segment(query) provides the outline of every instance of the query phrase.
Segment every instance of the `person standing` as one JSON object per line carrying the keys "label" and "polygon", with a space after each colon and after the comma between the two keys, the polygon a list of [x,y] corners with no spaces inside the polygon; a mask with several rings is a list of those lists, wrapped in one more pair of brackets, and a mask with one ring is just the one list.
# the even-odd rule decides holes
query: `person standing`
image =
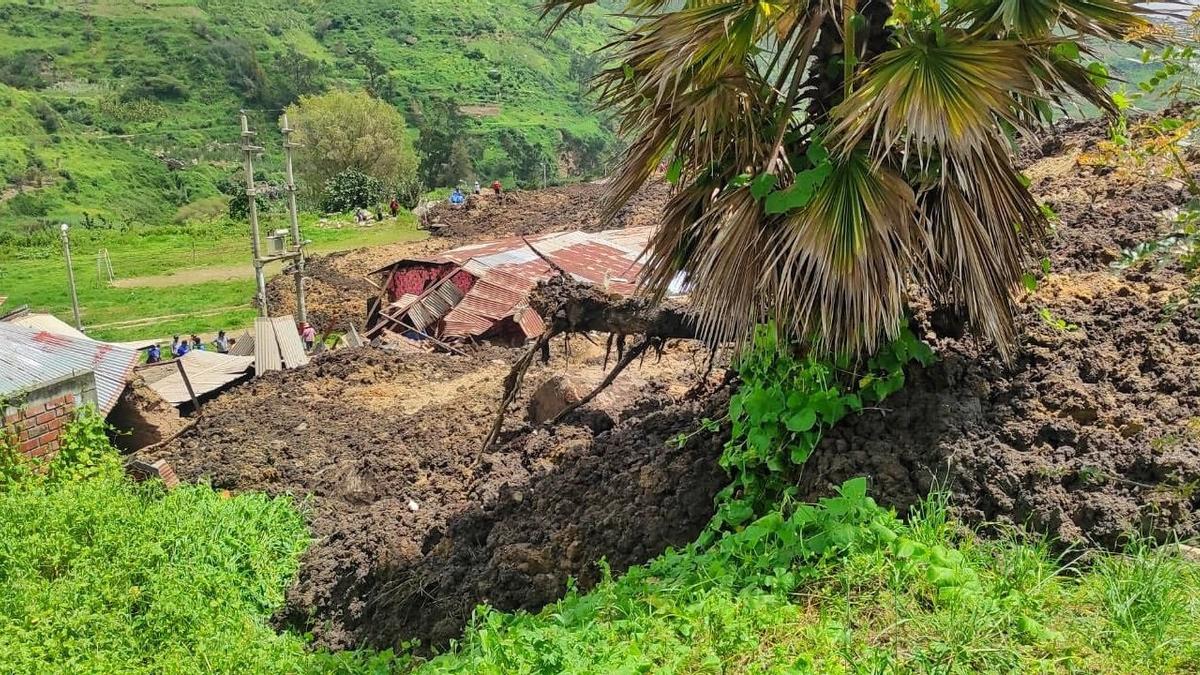
{"label": "person standing", "polygon": [[301,336],[305,346],[306,350],[311,352],[315,343],[315,339],[316,335],[315,330],[309,323],[305,322],[301,324]]}
{"label": "person standing", "polygon": [[225,354],[229,353],[230,342],[226,335],[224,330],[220,330],[217,337],[214,341],[214,344],[218,353]]}
{"label": "person standing", "polygon": [[392,198],[389,204],[389,208],[392,218],[397,218],[400,204],[396,197],[392,197]]}
{"label": "person standing", "polygon": [[475,195],[481,195],[481,185],[479,181],[475,179],[473,190]]}
{"label": "person standing", "polygon": [[496,198],[500,199],[503,190],[501,182],[497,179],[492,182],[491,187],[493,191]]}

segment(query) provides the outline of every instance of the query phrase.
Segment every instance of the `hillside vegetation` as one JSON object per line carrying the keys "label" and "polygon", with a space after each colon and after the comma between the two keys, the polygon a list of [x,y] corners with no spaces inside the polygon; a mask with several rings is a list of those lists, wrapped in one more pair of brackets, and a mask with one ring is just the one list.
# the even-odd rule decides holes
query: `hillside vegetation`
{"label": "hillside vegetation", "polygon": [[607,20],[592,9],[547,37],[533,0],[457,3],[446,0],[352,0],[337,3],[209,0],[144,3],[123,0],[79,1],[0,0],[0,231],[26,230],[62,220],[88,225],[157,224],[219,210],[212,202],[236,190],[239,166],[237,111],[249,108],[261,144],[270,150],[258,179],[279,182],[278,111],[302,95],[338,88],[363,89],[399,108],[426,159],[421,171],[430,187],[475,178],[529,184],[598,172],[613,145],[613,133],[590,110],[583,83],[598,67],[594,51],[607,40]]}

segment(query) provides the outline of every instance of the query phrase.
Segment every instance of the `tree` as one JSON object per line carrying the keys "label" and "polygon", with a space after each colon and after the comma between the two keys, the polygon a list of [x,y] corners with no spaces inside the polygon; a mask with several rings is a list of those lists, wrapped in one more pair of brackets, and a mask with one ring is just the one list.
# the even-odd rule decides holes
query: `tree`
{"label": "tree", "polygon": [[295,140],[299,144],[296,167],[309,195],[315,196],[332,177],[351,168],[382,182],[388,192],[411,182],[416,178],[417,161],[401,115],[394,107],[362,92],[336,91],[321,95],[301,97],[298,103],[287,108],[289,119],[296,129]]}
{"label": "tree", "polygon": [[474,172],[471,149],[467,141],[465,116],[461,114],[453,101],[442,99],[430,99],[415,106],[414,115],[419,134],[416,146],[420,153],[420,176],[430,186],[453,186],[472,177]]}
{"label": "tree", "polygon": [[[611,66],[597,76],[600,107],[613,113],[630,145],[614,175],[610,210],[618,209],[662,165],[676,186],[647,257],[644,285],[660,296],[680,272],[687,273],[700,326],[709,337],[745,338],[756,323],[772,318],[792,335],[824,351],[867,351],[898,332],[909,282],[915,282],[936,301],[963,308],[978,331],[994,339],[1006,354],[1015,334],[1012,293],[1020,283],[1043,233],[1044,217],[1013,164],[1010,137],[1014,129],[1038,130],[1071,100],[1083,100],[1113,114],[1102,66],[1087,63],[1089,45],[1099,40],[1152,34],[1141,9],[1127,0],[984,0],[961,2],[863,0],[663,3],[626,0],[626,11],[643,16],[610,48]],[[558,20],[593,0],[548,0]]]}

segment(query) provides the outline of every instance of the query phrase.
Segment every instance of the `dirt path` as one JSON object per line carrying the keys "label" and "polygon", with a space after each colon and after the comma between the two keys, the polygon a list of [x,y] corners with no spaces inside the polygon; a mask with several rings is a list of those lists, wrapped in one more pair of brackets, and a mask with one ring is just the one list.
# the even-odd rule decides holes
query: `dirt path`
{"label": "dirt path", "polygon": [[166,288],[217,281],[231,281],[249,278],[253,278],[254,274],[253,266],[249,264],[206,267],[183,268],[168,274],[115,279],[110,285],[117,288]]}

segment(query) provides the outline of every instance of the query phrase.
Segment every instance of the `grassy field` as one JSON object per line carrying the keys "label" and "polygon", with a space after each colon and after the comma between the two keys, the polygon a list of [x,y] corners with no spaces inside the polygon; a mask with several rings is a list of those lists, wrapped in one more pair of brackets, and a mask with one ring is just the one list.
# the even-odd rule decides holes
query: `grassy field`
{"label": "grassy field", "polygon": [[[248,327],[257,313],[252,304],[254,285],[246,224],[222,220],[207,224],[96,229],[74,228],[71,233],[72,257],[84,325],[89,335],[106,340],[129,340]],[[55,232],[44,230],[0,250],[0,295],[8,295],[5,310],[24,304],[37,311],[47,311],[71,323],[72,319],[62,247]],[[346,224],[340,227],[307,216],[301,233],[313,243],[308,250],[317,253],[424,238],[408,213],[397,219],[367,228]],[[98,274],[97,254],[106,249],[117,281],[112,284]],[[283,221],[268,221],[267,228],[282,227]],[[282,264],[274,264],[268,271],[278,272]]]}

